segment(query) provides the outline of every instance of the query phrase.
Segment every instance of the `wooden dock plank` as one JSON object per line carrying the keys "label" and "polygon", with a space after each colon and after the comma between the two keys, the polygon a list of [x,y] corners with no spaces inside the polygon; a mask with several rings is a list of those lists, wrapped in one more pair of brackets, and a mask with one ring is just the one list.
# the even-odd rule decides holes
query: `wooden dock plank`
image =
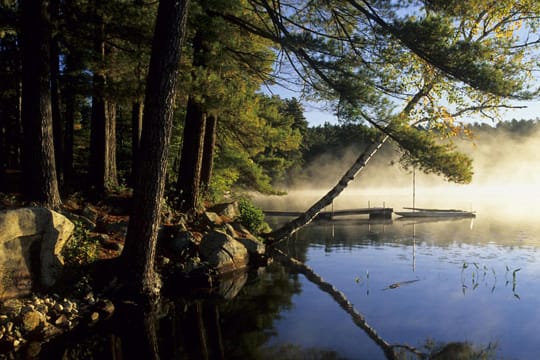
{"label": "wooden dock plank", "polygon": [[[340,216],[369,215],[370,217],[387,218],[391,218],[393,212],[393,208],[374,207],[372,208],[346,209],[342,210],[326,211],[319,213],[318,218],[330,219],[334,217]],[[285,216],[290,217],[299,216],[303,214],[303,212],[295,211],[283,211],[265,210],[263,214],[270,216]]]}

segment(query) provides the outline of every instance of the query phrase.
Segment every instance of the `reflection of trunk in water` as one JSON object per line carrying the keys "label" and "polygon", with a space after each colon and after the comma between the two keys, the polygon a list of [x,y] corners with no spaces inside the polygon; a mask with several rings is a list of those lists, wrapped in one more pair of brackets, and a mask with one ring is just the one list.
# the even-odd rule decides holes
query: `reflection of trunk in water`
{"label": "reflection of trunk in water", "polygon": [[354,307],[341,291],[338,290],[331,284],[327,282],[312,269],[303,263],[295,259],[290,257],[278,249],[272,249],[273,256],[292,270],[302,274],[310,281],[318,286],[322,290],[327,293],[339,304],[341,308],[349,314],[356,325],[366,332],[367,335],[381,348],[388,359],[397,359],[398,355],[395,349],[400,348],[420,356],[425,355],[414,348],[407,345],[392,345],[381,337],[374,328],[369,325],[365,319]]}

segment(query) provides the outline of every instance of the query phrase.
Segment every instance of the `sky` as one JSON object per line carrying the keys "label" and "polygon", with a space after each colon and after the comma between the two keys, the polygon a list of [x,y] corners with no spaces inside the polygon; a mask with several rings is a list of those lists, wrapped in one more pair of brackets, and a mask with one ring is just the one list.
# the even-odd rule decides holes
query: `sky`
{"label": "sky", "polygon": [[[310,126],[317,126],[322,125],[326,122],[333,124],[337,124],[339,119],[330,111],[324,109],[324,103],[319,104],[315,103],[302,101],[301,94],[297,94],[290,90],[275,85],[268,93],[276,94],[283,98],[290,98],[295,97],[303,103],[305,109],[304,114]],[[509,121],[513,119],[519,120],[523,119],[526,120],[534,119],[538,117],[540,118],[540,100],[535,101],[519,102],[515,102],[514,105],[519,106],[526,106],[526,108],[520,109],[509,109],[503,113],[503,117],[504,121]],[[477,122],[477,119],[473,119],[471,122]]]}

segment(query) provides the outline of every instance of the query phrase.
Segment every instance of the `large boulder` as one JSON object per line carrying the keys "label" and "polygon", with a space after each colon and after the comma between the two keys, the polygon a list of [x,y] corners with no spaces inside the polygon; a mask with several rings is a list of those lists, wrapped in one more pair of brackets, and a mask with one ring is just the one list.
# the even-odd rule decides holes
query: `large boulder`
{"label": "large boulder", "polygon": [[216,269],[220,273],[225,273],[246,267],[249,262],[249,255],[246,247],[232,237],[223,232],[217,231],[211,231],[203,237],[199,246],[199,252],[203,261],[207,261],[211,267]]}
{"label": "large boulder", "polygon": [[30,207],[11,210],[0,211],[0,298],[7,298],[25,295],[31,292],[33,286],[51,287],[56,283],[64,262],[61,253],[63,246],[72,235],[74,228],[74,224],[62,215],[48,209],[40,207]]}
{"label": "large boulder", "polygon": [[217,204],[208,209],[208,212],[212,212],[215,213],[221,217],[226,217],[229,221],[233,221],[237,219],[240,215],[240,210],[238,202],[234,201],[236,202]]}

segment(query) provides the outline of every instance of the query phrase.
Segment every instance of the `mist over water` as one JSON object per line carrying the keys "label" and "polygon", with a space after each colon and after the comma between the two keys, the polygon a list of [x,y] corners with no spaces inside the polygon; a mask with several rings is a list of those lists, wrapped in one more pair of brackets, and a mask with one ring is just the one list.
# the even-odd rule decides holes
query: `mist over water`
{"label": "mist over water", "polygon": [[[461,185],[447,182],[440,176],[422,174],[417,171],[415,175],[416,207],[433,208],[452,208],[477,211],[478,216],[513,218],[523,221],[535,219],[540,212],[540,133],[536,132],[525,137],[507,134],[494,136],[480,135],[473,140],[456,140],[458,148],[473,158],[474,175],[471,184]],[[333,204],[334,209],[373,207],[387,206],[399,210],[413,205],[413,173],[404,169],[396,162],[398,154],[390,158],[387,151],[386,156],[375,155],[373,159]],[[343,156],[337,157],[332,154],[326,154],[306,166],[307,181],[295,182],[288,188],[284,189],[289,194],[285,196],[255,196],[254,201],[265,209],[280,210],[305,210],[332,188],[360,153],[359,149],[348,149]]]}

